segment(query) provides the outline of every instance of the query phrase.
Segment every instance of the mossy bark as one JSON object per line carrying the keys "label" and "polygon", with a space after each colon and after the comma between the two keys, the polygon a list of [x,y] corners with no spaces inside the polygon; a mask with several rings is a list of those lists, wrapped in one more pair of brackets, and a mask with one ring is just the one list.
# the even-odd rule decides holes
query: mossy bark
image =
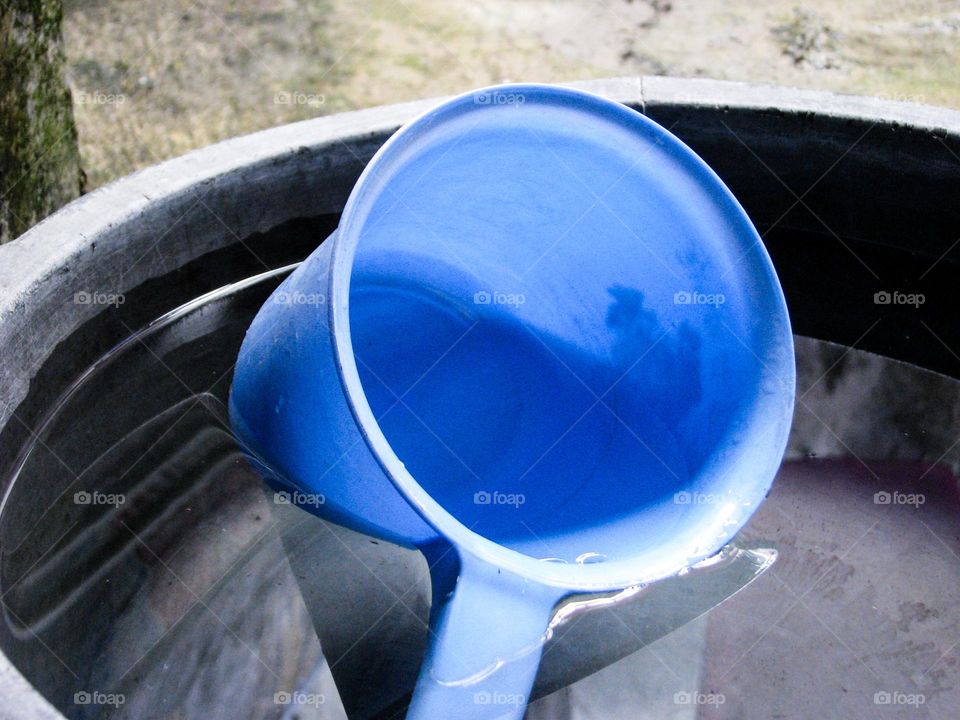
{"label": "mossy bark", "polygon": [[4,0],[0,5],[0,243],[13,239],[83,191],[83,185],[70,92],[64,77],[64,57],[62,33],[62,0]]}

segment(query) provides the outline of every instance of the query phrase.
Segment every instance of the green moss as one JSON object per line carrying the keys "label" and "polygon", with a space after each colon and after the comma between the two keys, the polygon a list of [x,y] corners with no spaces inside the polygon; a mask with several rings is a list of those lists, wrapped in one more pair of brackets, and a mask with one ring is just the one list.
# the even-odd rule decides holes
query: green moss
{"label": "green moss", "polygon": [[0,242],[15,238],[44,217],[78,195],[83,190],[70,93],[63,76],[64,57],[61,38],[62,0],[14,0],[0,7]]}

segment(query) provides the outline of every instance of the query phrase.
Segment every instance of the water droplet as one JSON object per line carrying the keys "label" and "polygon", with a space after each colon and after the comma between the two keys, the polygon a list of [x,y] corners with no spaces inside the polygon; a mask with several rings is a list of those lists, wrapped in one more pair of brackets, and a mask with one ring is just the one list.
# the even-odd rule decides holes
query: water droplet
{"label": "water droplet", "polygon": [[586,552],[576,558],[576,563],[582,565],[602,562],[606,560],[606,556],[602,554],[594,552]]}

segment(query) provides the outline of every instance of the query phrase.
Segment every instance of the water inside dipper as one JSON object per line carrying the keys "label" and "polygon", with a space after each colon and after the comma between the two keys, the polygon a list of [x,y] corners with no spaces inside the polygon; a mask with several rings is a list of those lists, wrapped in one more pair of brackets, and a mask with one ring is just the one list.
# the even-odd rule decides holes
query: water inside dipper
{"label": "water inside dipper", "polygon": [[[619,384],[602,396],[589,388],[551,348],[506,312],[480,312],[457,306],[415,287],[396,282],[372,282],[368,278],[351,288],[351,323],[353,348],[364,390],[388,442],[419,484],[466,526],[483,535],[532,556],[558,558],[571,563],[584,556],[594,559],[623,551],[618,523],[626,525],[637,509],[667,500],[688,481],[687,467],[677,441],[654,412],[637,413],[620,394]],[[577,366],[598,365],[597,359],[581,354]],[[644,360],[656,364],[653,353]]]}

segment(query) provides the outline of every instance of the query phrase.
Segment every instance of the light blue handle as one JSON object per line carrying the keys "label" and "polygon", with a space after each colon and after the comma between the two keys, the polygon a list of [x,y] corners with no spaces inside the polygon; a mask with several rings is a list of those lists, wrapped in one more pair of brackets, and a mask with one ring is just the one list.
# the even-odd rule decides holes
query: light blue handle
{"label": "light blue handle", "polygon": [[435,584],[439,581],[430,622],[431,639],[407,716],[408,720],[438,720],[452,718],[467,720],[519,719],[523,717],[539,664],[547,628],[555,606],[564,593],[498,569],[465,554],[455,581],[444,584],[435,569],[433,575]]}

